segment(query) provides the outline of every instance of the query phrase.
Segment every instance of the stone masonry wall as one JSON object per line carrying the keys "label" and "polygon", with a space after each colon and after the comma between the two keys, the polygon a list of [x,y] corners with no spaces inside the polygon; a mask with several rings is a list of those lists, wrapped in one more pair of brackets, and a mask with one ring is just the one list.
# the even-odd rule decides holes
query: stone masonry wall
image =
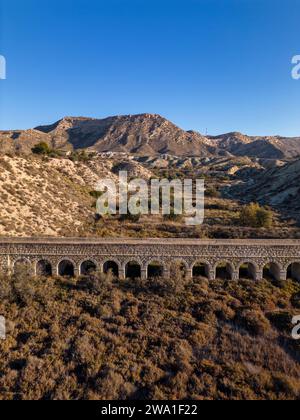
{"label": "stone masonry wall", "polygon": [[7,240],[0,241],[0,271],[9,272],[13,271],[15,263],[21,260],[31,264],[35,271],[38,261],[45,260],[51,264],[54,274],[58,274],[59,263],[63,260],[69,260],[74,266],[75,274],[79,274],[83,262],[88,260],[93,261],[99,270],[103,270],[104,263],[108,261],[115,261],[118,265],[121,279],[125,276],[125,268],[128,262],[134,261],[140,265],[143,278],[147,276],[148,265],[152,262],[160,263],[167,274],[176,261],[180,261],[185,267],[188,276],[192,276],[195,263],[204,263],[209,279],[215,279],[216,269],[220,264],[226,264],[233,279],[237,279],[239,275],[239,268],[246,263],[250,265],[249,271],[254,272],[255,278],[259,281],[263,275],[263,270],[266,265],[271,266],[271,270],[277,278],[286,279],[288,267],[292,264],[296,267],[300,262],[300,241],[294,240],[263,241],[253,240],[238,241],[228,240],[214,240],[210,241],[173,239],[141,240],[125,239],[115,240],[75,239],[47,240],[37,239]]}

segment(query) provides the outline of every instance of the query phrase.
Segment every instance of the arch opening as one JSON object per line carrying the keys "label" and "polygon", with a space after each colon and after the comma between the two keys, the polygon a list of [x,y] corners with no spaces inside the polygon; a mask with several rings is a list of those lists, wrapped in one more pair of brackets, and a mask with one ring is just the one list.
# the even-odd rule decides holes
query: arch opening
{"label": "arch opening", "polygon": [[156,261],[152,261],[148,266],[148,278],[150,278],[163,277],[164,273],[164,269],[163,265],[160,262]]}
{"label": "arch opening", "polygon": [[198,262],[193,266],[193,270],[192,272],[193,278],[198,278],[202,277],[205,278],[209,278],[209,268],[208,264]]}
{"label": "arch opening", "polygon": [[220,263],[219,263],[216,268],[216,279],[227,280],[232,280],[233,278],[233,270],[232,266],[228,263],[224,262]]}
{"label": "arch opening", "polygon": [[263,273],[263,278],[267,280],[274,280],[279,281],[281,272],[280,268],[278,264],[272,262],[272,263],[267,264],[264,266]]}
{"label": "arch opening", "polygon": [[89,275],[96,272],[97,271],[97,267],[95,263],[93,261],[89,260],[82,262],[80,269],[80,274],[83,275]]}
{"label": "arch opening", "polygon": [[290,265],[287,270],[287,279],[290,279],[295,280],[299,282],[300,280],[300,262],[296,262],[291,264]]}
{"label": "arch opening", "polygon": [[126,274],[126,278],[132,279],[141,278],[141,267],[139,263],[135,261],[132,261],[127,263],[125,272]]}
{"label": "arch opening", "polygon": [[119,268],[118,264],[114,261],[108,261],[104,263],[103,267],[103,271],[106,275],[107,274],[110,272],[112,273],[114,277],[119,277]]}
{"label": "arch opening", "polygon": [[255,265],[252,263],[245,263],[241,265],[239,269],[239,279],[245,279],[256,280],[256,274],[257,276],[256,270],[257,272]]}
{"label": "arch opening", "polygon": [[67,260],[64,260],[60,262],[58,268],[58,272],[59,276],[66,277],[75,277],[75,269],[74,265],[71,261]]}
{"label": "arch opening", "polygon": [[52,272],[52,266],[50,262],[46,260],[39,260],[36,267],[36,273],[38,276],[47,277],[51,277],[53,273]]}

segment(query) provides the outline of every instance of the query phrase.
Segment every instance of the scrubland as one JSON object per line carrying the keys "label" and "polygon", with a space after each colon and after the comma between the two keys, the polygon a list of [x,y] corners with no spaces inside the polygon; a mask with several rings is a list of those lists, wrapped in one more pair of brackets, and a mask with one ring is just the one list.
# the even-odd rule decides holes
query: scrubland
{"label": "scrubland", "polygon": [[[0,237],[138,237],[229,238],[300,238],[299,226],[291,219],[271,209],[272,221],[270,225],[260,227],[253,223],[241,223],[241,212],[246,203],[242,203],[236,198],[234,199],[226,193],[226,186],[236,182],[235,175],[228,175],[227,161],[216,174],[216,163],[211,166],[188,169],[154,169],[140,163],[125,159],[119,161],[114,158],[89,157],[84,160],[76,160],[77,156],[64,157],[26,156],[7,156],[0,156]],[[129,218],[122,218],[118,215],[109,215],[102,219],[96,218],[96,202],[95,187],[100,179],[108,178],[118,181],[118,169],[127,170],[131,177],[168,179],[205,178],[205,217],[203,225],[194,227],[186,226],[184,217],[168,218],[158,215],[146,215],[136,220]]]}
{"label": "scrubland", "polygon": [[48,278],[31,278],[29,273],[21,269],[11,278],[2,277],[0,283],[0,314],[5,316],[7,324],[7,339],[0,342],[0,399],[88,399],[238,399],[297,400],[300,396],[300,343],[292,339],[292,317],[300,312],[300,285],[292,281],[282,283],[267,281],[257,282],[246,280],[236,282],[221,280],[210,282],[203,278],[187,281],[177,272],[172,279],[155,278],[147,281],[137,280],[118,281],[110,275],[96,274],[76,279]]}

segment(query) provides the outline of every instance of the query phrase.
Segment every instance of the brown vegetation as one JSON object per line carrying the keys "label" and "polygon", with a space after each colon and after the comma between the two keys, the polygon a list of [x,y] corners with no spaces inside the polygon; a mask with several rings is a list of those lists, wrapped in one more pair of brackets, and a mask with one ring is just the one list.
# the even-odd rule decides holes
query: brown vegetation
{"label": "brown vegetation", "polygon": [[0,313],[7,318],[7,339],[0,342],[0,399],[129,399],[300,399],[300,343],[291,339],[292,317],[299,309],[300,285],[289,281],[282,285],[276,285],[266,281],[258,283],[251,281],[230,282],[224,281],[209,282],[202,278],[183,282],[178,269],[171,279],[134,280],[122,282],[98,274],[77,280],[32,278],[21,270],[12,278],[0,278]]}

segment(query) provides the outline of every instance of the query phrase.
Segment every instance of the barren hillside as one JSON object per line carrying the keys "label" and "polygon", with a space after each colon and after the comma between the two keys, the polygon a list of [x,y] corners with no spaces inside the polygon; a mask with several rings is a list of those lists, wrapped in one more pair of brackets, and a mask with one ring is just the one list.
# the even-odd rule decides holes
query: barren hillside
{"label": "barren hillside", "polygon": [[269,159],[285,159],[300,156],[300,138],[265,137],[261,136],[250,137],[240,133],[231,133],[213,137],[206,137],[195,131],[185,131],[166,119],[157,114],[141,114],[137,115],[116,116],[103,119],[98,119],[79,117],[66,117],[50,125],[37,127],[32,130],[0,131],[0,139],[1,153],[17,153],[30,154],[32,146],[42,141],[49,144],[52,148],[62,150],[86,149],[101,152],[122,152],[140,156],[151,156],[167,154],[182,157],[192,156],[197,157],[208,157],[224,155],[244,156]]}
{"label": "barren hillside", "polygon": [[[239,200],[248,197],[243,188],[235,198],[221,194],[222,189],[238,182],[242,182],[249,177],[265,171],[264,167],[246,158],[213,158],[204,163],[202,159],[180,158],[176,159],[165,156],[165,167],[161,168],[157,159],[142,159],[116,155],[110,156],[94,153],[82,160],[75,160],[76,154],[66,157],[54,158],[34,156],[0,156],[0,236],[55,236],[136,237],[245,238],[299,237],[300,231],[290,223],[283,223],[275,213],[271,229],[250,228],[239,224],[239,214],[241,207]],[[185,225],[184,216],[174,217],[166,217],[162,215],[145,215],[139,218],[110,215],[100,218],[96,216],[96,184],[101,179],[108,178],[117,180],[119,170],[127,170],[129,178],[136,177],[148,180],[152,178],[184,179],[205,178],[206,191],[205,206],[205,219],[203,225],[194,227]]]}
{"label": "barren hillside", "polygon": [[34,158],[24,158],[18,157],[12,158],[5,156],[0,158],[0,188],[1,204],[0,235],[21,236],[47,235],[52,236],[64,235],[71,231],[74,235],[80,231],[86,221],[93,217],[92,198],[89,194],[100,175],[105,176],[110,170],[110,165],[103,162],[88,166],[80,163],[74,163],[69,160],[61,160],[53,159],[46,161]]}
{"label": "barren hillside", "polygon": [[124,152],[142,155],[154,155],[162,153],[169,153],[175,155],[192,155],[205,156],[210,155],[209,140],[197,133],[189,133],[179,128],[167,120],[157,115],[147,114],[140,115],[112,117],[100,120],[88,118],[66,117],[52,125],[39,127],[29,132],[0,132],[0,141],[5,147],[5,151],[21,151],[25,153],[29,153],[33,144],[42,140],[47,142],[52,148],[66,150],[87,148],[100,152]]}
{"label": "barren hillside", "polygon": [[230,133],[214,137],[209,137],[215,147],[237,156],[244,156],[268,159],[275,159],[294,158],[300,156],[300,137],[293,138],[273,137],[268,137],[258,136],[252,137],[239,133]]}
{"label": "barren hillside", "polygon": [[262,203],[268,204],[284,211],[284,213],[289,215],[299,221],[300,221],[300,160],[296,160],[283,166],[275,167],[268,170],[264,171],[246,182],[238,186],[231,189],[236,197],[242,197],[247,200],[258,201]]}

